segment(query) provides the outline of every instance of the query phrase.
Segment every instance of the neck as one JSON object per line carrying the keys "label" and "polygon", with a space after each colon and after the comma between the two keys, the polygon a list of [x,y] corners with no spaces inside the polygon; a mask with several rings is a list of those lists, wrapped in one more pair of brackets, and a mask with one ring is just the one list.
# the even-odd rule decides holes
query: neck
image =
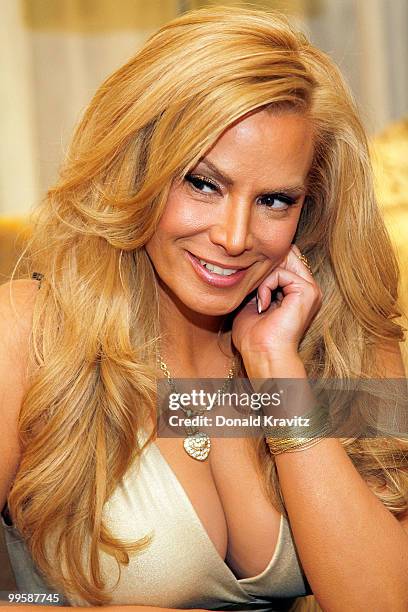
{"label": "neck", "polygon": [[162,337],[160,348],[161,355],[174,376],[185,377],[196,377],[205,376],[224,377],[231,366],[230,362],[233,356],[230,331],[220,331],[227,316],[211,316],[195,312],[186,307],[167,287],[159,286],[160,302],[160,326]]}

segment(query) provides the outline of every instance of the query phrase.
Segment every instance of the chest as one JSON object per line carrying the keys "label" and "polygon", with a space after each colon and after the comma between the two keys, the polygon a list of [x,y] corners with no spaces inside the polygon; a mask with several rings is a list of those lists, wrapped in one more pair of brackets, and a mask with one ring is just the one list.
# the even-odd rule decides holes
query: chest
{"label": "chest", "polygon": [[258,575],[264,570],[273,556],[279,534],[280,514],[266,497],[256,467],[255,457],[251,453],[248,440],[244,438],[212,438],[210,455],[206,461],[202,462],[193,459],[184,451],[182,438],[156,438],[155,444],[187,495],[202,525],[218,554],[228,565],[237,578],[247,578]]}

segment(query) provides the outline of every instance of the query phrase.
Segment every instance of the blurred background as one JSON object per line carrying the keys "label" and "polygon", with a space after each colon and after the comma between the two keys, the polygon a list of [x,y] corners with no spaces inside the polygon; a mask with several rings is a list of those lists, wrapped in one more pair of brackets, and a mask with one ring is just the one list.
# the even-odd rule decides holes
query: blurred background
{"label": "blurred background", "polygon": [[243,2],[196,0],[1,0],[0,41],[1,73],[0,120],[2,137],[0,143],[0,282],[7,280],[13,268],[23,239],[24,222],[29,212],[53,183],[74,127],[93,94],[104,78],[126,61],[159,26],[185,11],[207,5],[221,4],[248,5],[283,10],[308,34],[314,43],[331,55],[341,68],[353,91],[371,140],[379,200],[401,264],[403,304],[408,308],[408,72],[408,0],[270,0]]}

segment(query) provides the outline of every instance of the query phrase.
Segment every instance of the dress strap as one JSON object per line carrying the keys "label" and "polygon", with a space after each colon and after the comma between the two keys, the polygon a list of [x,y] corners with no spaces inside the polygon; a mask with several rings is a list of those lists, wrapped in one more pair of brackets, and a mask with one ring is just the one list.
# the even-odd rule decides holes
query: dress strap
{"label": "dress strap", "polygon": [[31,278],[39,281],[39,284],[38,289],[42,288],[41,287],[41,283],[44,276],[42,273],[38,272],[33,272]]}

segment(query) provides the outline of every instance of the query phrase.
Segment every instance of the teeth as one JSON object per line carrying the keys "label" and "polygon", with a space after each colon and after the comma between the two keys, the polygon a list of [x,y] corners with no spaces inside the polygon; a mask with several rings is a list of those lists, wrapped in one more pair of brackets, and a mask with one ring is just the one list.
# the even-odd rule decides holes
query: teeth
{"label": "teeth", "polygon": [[237,270],[236,270],[221,268],[210,263],[205,262],[204,260],[200,259],[200,263],[210,271],[220,275],[228,276],[233,274],[237,272]]}

